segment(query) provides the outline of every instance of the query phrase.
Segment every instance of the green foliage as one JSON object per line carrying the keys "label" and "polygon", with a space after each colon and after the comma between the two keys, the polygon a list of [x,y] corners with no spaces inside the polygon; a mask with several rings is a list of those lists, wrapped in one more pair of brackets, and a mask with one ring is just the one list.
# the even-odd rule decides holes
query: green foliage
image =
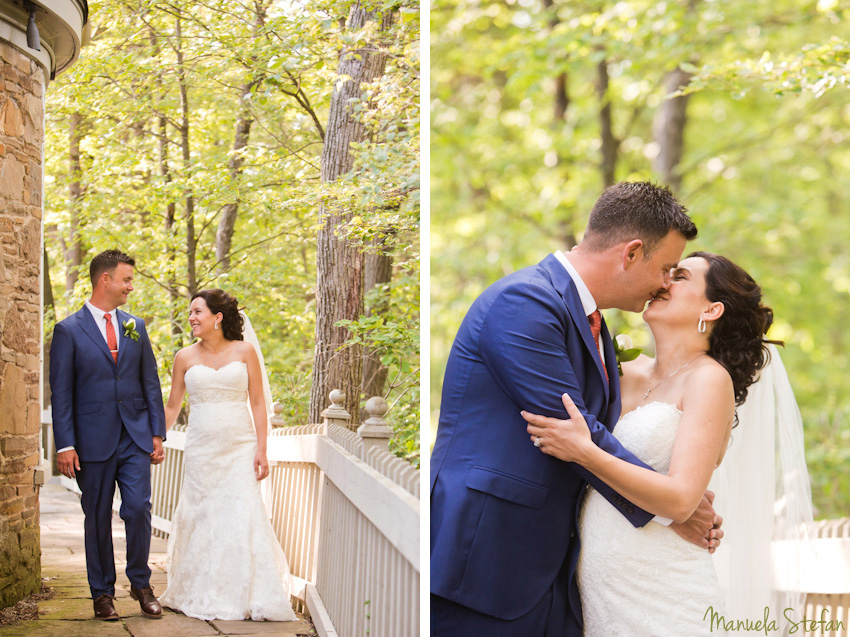
{"label": "green foliage", "polygon": [[[338,185],[321,186],[320,158],[339,52],[350,36],[340,24],[352,4],[343,0],[302,3],[212,1],[155,3],[144,0],[102,0],[91,2],[92,40],[74,66],[51,84],[47,105],[45,190],[46,240],[58,320],[79,308],[89,295],[88,260],[103,249],[117,247],[137,258],[135,290],[126,309],[146,320],[167,394],[173,354],[192,340],[186,328],[189,298],[198,288],[219,287],[240,298],[263,346],[273,394],[288,425],[306,421],[315,324],[316,243],[321,198],[340,196],[359,213],[349,236],[366,250],[374,236],[390,236],[397,275],[387,292],[394,300],[380,316],[388,323],[401,322],[418,332],[418,294],[408,283],[419,270],[418,124],[419,20],[410,18],[416,2],[394,3],[400,15],[382,42],[392,58],[381,81],[369,86],[361,114],[372,135],[369,143],[354,149],[357,168]],[[239,209],[227,264],[217,255],[216,236],[224,208],[236,202]],[[73,269],[65,255],[76,232],[84,251],[77,284],[65,293],[65,281]],[[69,165],[69,124],[79,117],[80,170]],[[247,146],[234,148],[235,128],[248,117],[251,126]],[[406,392],[395,412],[418,412],[418,393]],[[408,364],[418,367],[418,351],[405,342],[392,350],[411,354]],[[79,183],[80,196],[70,196],[73,183]]]}
{"label": "green foliage", "polygon": [[392,283],[382,286],[371,291],[367,300],[367,305],[388,309],[383,313],[360,318],[356,321],[340,321],[335,325],[347,327],[352,335],[346,345],[361,344],[367,345],[388,369],[388,386],[385,396],[391,407],[385,417],[397,434],[391,442],[391,450],[419,467],[420,379],[420,338],[418,312],[410,311],[419,307],[419,291],[418,278],[409,274],[395,277]]}
{"label": "green foliage", "polygon": [[688,88],[690,92],[708,88],[714,90],[721,89],[743,95],[752,90],[769,90],[780,96],[789,93],[793,94],[809,91],[817,98],[833,88],[847,88],[850,65],[850,42],[834,36],[827,41],[804,45],[797,54],[785,54],[777,60],[766,50],[758,60],[750,59],[737,60],[720,66],[706,64],[701,68],[691,67],[696,76]]}
{"label": "green foliage", "polygon": [[810,467],[816,467],[818,471],[810,471],[814,500],[816,518],[828,518],[837,516],[835,512],[846,511],[847,494],[850,489],[850,473],[846,470],[850,463],[850,410],[846,407],[838,410],[826,410],[810,415],[807,419],[804,427],[807,463]]}
{"label": "green foliage", "polygon": [[623,345],[617,340],[614,340],[614,346],[616,355],[618,372],[619,376],[623,377],[622,363],[631,361],[637,358],[643,351],[641,348],[628,348]]}
{"label": "green foliage", "polygon": [[[433,437],[446,358],[459,324],[474,299],[497,278],[541,260],[548,252],[572,247],[579,238],[591,208],[602,189],[600,111],[607,104],[617,148],[615,180],[660,179],[652,164],[660,151],[652,125],[659,106],[668,97],[663,78],[677,66],[694,74],[689,97],[678,193],[700,229],[700,237],[687,249],[716,251],[738,262],[760,283],[777,319],[769,337],[786,341],[783,356],[805,420],[814,500],[821,516],[834,517],[850,513],[850,486],[839,478],[836,431],[821,431],[823,412],[841,420],[850,405],[850,335],[843,328],[850,313],[850,261],[846,253],[850,222],[842,204],[849,171],[847,91],[848,38],[841,30],[850,14],[835,1],[702,2],[511,0],[501,3],[466,0],[439,0],[432,5],[431,142],[431,396]],[[613,333],[628,332],[637,347],[652,351],[650,336],[638,315],[606,310],[606,319]],[[565,115],[555,114],[555,95],[561,73],[567,89]],[[607,61],[608,87],[602,99],[598,93],[599,64]]]}

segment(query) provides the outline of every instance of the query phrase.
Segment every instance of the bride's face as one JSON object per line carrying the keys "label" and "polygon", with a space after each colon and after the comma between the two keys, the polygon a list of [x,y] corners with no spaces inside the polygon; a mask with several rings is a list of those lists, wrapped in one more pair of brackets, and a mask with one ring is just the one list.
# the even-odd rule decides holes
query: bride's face
{"label": "bride's face", "polygon": [[706,288],[705,278],[710,264],[702,257],[692,257],[683,260],[671,271],[671,287],[651,301],[643,315],[645,321],[650,324],[659,319],[668,324],[679,323],[687,325],[692,324],[695,330],[701,314],[710,303],[705,294]]}
{"label": "bride's face", "polygon": [[220,314],[213,314],[208,307],[205,300],[200,296],[191,302],[188,321],[192,331],[192,335],[197,338],[203,338],[204,335],[214,331],[216,322],[220,320]]}

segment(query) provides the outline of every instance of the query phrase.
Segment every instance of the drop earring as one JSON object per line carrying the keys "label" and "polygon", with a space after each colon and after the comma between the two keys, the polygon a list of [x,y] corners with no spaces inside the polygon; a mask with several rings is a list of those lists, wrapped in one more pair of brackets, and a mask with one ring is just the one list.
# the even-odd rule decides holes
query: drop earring
{"label": "drop earring", "polygon": [[219,324],[217,321],[214,326],[214,329],[217,330],[219,329]]}
{"label": "drop earring", "polygon": [[706,323],[704,319],[700,317],[698,324],[698,331],[701,333],[705,333],[706,329]]}

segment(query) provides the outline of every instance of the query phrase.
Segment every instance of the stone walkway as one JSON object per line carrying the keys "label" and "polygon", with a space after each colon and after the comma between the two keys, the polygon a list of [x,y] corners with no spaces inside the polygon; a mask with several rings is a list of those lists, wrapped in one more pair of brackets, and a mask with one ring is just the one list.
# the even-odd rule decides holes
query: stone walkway
{"label": "stone walkway", "polygon": [[[77,496],[58,485],[55,480],[42,487],[40,498],[41,520],[42,572],[43,583],[56,589],[56,598],[38,603],[40,619],[11,626],[0,627],[0,635],[7,637],[32,636],[91,637],[108,636],[161,637],[190,637],[214,635],[242,636],[253,635],[273,635],[291,637],[316,634],[310,622],[303,619],[291,622],[201,621],[164,608],[161,620],[149,619],[141,614],[138,603],[129,596],[129,583],[125,574],[125,542],[123,522],[115,514],[113,518],[114,549],[118,576],[115,605],[121,620],[106,622],[93,619],[92,603],[86,577],[83,531],[83,516]],[[165,559],[166,555],[166,540],[152,538],[150,563],[153,573],[150,581],[155,593],[162,593],[166,587]]]}

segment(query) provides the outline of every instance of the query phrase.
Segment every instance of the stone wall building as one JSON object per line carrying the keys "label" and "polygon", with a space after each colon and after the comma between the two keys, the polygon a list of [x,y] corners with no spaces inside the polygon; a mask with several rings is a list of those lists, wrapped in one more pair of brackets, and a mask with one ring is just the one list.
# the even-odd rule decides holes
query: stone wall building
{"label": "stone wall building", "polygon": [[41,412],[40,389],[42,326],[41,313],[42,215],[42,186],[45,90],[54,75],[69,67],[78,57],[88,10],[86,0],[0,0],[0,609],[40,589],[39,481]]}

